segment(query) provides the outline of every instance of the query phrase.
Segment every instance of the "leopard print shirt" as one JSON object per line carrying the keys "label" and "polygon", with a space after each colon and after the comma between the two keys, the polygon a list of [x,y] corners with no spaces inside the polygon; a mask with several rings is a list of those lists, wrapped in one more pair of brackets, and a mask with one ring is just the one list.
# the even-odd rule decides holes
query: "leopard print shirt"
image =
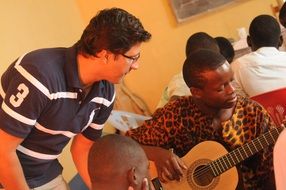
{"label": "leopard print shirt", "polygon": [[[159,146],[168,149],[172,148],[179,157],[183,157],[187,153],[196,145],[201,142],[208,140],[212,140],[221,142],[231,150],[239,147],[266,132],[270,129],[274,127],[273,123],[265,109],[263,108],[257,103],[247,98],[239,96],[233,115],[230,119],[222,123],[221,122],[222,128],[219,132],[212,127],[213,118],[201,112],[194,102],[192,96],[182,97],[170,102],[163,107],[159,109],[152,115],[152,119],[145,121],[142,126],[127,132],[126,135],[129,136],[140,143],[146,145]],[[239,165],[243,180],[244,188],[247,189],[263,189],[263,182],[270,180],[269,174],[273,172],[272,156],[272,150],[273,146],[271,146],[258,153],[244,161]]]}

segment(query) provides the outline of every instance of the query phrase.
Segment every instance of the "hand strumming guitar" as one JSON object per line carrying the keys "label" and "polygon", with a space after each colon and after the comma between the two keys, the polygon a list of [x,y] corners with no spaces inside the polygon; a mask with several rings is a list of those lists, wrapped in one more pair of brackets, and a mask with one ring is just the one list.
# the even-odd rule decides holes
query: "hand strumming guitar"
{"label": "hand strumming guitar", "polygon": [[180,181],[180,179],[183,175],[183,170],[186,170],[187,168],[186,166],[180,158],[171,151],[169,150],[164,149],[160,147],[150,146],[142,146],[146,153],[148,158],[154,162],[156,166],[158,177],[159,178],[161,182],[165,183],[169,181],[174,180]]}

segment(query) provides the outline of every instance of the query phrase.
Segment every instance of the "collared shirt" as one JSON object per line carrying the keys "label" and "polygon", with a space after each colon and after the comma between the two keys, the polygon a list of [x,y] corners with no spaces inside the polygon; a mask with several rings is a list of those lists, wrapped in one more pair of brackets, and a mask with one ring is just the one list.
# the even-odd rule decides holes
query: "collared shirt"
{"label": "collared shirt", "polygon": [[183,76],[182,72],[179,73],[173,76],[168,85],[164,90],[159,102],[156,108],[161,108],[170,100],[172,96],[187,96],[191,95],[190,89],[186,84],[183,78]]}
{"label": "collared shirt", "polygon": [[256,51],[245,55],[235,60],[231,65],[232,69],[234,72],[234,76],[235,80],[247,95],[251,97],[274,90],[281,88],[286,87],[286,52],[280,51],[273,47],[262,47]]}
{"label": "collared shirt", "polygon": [[101,136],[103,125],[109,116],[112,109],[115,96],[114,85],[106,81],[99,81],[94,83],[89,93],[85,95],[79,79],[79,75],[77,67],[77,58],[76,46],[69,48],[58,48],[42,49],[31,52],[17,59],[7,70],[2,76],[1,80],[0,91],[1,96],[0,101],[1,105],[0,116],[0,126],[2,130],[14,136],[25,139],[17,148],[17,153],[23,169],[27,182],[31,188],[39,186],[44,184],[57,176],[62,172],[62,168],[57,159],[65,146],[71,138],[80,133],[89,139],[94,140]]}

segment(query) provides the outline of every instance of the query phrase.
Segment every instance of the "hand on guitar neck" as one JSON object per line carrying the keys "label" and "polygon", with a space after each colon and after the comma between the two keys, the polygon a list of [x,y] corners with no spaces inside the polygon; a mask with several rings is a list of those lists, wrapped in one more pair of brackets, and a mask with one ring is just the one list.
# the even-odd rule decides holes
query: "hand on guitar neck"
{"label": "hand on guitar neck", "polygon": [[187,168],[187,167],[180,158],[171,151],[169,150],[164,149],[160,147],[150,146],[142,146],[146,153],[148,158],[153,161],[154,161],[155,167],[156,165],[157,172],[156,172],[160,181],[164,183],[165,182],[175,180],[180,181],[183,176],[184,170],[188,169]]}

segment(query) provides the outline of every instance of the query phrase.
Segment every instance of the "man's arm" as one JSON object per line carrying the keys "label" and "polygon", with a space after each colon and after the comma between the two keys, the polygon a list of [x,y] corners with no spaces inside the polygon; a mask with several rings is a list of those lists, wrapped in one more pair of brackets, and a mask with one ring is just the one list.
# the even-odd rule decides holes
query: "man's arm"
{"label": "man's arm", "polygon": [[26,182],[22,168],[17,155],[16,153],[16,149],[19,144],[24,140],[11,135],[10,135],[2,130],[0,128],[0,145],[1,143],[0,150],[0,182],[4,187],[5,190],[29,190],[29,188]]}
{"label": "man's arm", "polygon": [[71,147],[71,151],[73,159],[73,160],[78,171],[83,180],[88,187],[90,190],[91,188],[91,184],[90,177],[89,177],[87,165],[88,165],[88,155],[91,145],[92,147],[93,142],[85,137],[81,134],[80,134],[75,137],[74,138]]}

